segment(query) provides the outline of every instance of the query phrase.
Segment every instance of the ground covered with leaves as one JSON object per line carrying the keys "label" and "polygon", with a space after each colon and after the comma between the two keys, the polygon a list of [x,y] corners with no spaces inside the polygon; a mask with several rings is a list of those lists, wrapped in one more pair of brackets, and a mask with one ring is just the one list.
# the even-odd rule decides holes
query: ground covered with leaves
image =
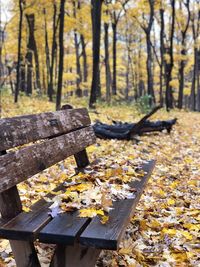
{"label": "ground covered with leaves", "polygon": [[[128,181],[130,176],[135,176],[134,169],[129,167],[128,161],[136,165],[144,160],[153,159],[157,161],[153,174],[137,207],[136,212],[127,229],[124,240],[121,244],[121,248],[116,252],[103,251],[96,266],[127,266],[136,267],[145,266],[169,267],[200,266],[200,163],[199,159],[200,151],[200,114],[182,111],[166,112],[162,110],[153,116],[152,120],[178,118],[178,122],[169,136],[166,132],[146,135],[138,138],[139,142],[131,141],[97,140],[97,144],[88,149],[91,161],[101,157],[109,160],[106,164],[117,164],[114,174],[108,168],[105,172],[106,177],[121,176]],[[31,204],[48,192],[52,190],[56,185],[72,176],[74,172],[75,163],[72,157],[61,163],[19,185],[19,189],[24,206],[24,210],[28,212]],[[18,106],[11,104],[8,98],[3,98],[2,117],[33,113],[53,110],[53,106],[45,101],[23,98]],[[111,119],[132,122],[138,121],[141,116],[133,106],[123,106],[99,107],[98,114],[91,112],[90,114],[93,121],[97,119],[107,123],[111,123]],[[8,241],[0,240],[0,254],[3,266],[15,266]],[[52,248],[43,244],[36,244],[43,266],[47,266]],[[87,184],[84,188],[78,188],[84,193],[91,186]],[[106,199],[106,207],[112,204]],[[100,176],[105,171],[100,169]],[[94,198],[99,195],[94,192]],[[124,194],[130,194],[127,190]],[[77,197],[76,192],[73,197]],[[97,179],[97,187],[99,182]]]}

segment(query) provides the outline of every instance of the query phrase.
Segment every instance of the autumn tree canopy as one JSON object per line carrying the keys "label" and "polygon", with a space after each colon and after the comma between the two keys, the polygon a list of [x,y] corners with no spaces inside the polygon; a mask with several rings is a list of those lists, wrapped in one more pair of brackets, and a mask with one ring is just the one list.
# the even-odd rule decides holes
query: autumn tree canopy
{"label": "autumn tree canopy", "polygon": [[9,7],[1,3],[1,9],[5,14],[5,8],[9,10],[1,23],[1,35],[6,35],[1,40],[0,60],[1,64],[1,84],[9,87],[17,103],[20,92],[30,95],[36,93],[40,95],[47,95],[50,101],[54,101],[57,95],[57,108],[62,98],[74,95],[78,97],[86,97],[90,95],[90,107],[99,99],[109,102],[113,100],[138,101],[146,97],[151,105],[158,103],[166,105],[167,109],[184,107],[200,111],[199,60],[200,51],[199,42],[199,34],[200,4],[198,0],[142,0],[138,1],[128,0],[100,0],[96,1],[80,0],[68,0],[63,7],[63,1],[55,0],[10,0]]}

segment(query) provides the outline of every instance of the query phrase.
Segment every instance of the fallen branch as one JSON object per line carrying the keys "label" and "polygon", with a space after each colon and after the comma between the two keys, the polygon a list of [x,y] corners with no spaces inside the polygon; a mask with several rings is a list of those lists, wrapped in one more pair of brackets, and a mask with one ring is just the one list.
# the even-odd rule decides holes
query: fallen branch
{"label": "fallen branch", "polygon": [[164,121],[159,121],[153,122],[146,120],[149,118],[162,107],[159,106],[154,108],[151,112],[144,116],[139,122],[135,123],[125,123],[113,121],[113,125],[110,125],[99,122],[95,123],[93,126],[96,136],[103,139],[111,139],[128,140],[133,139],[135,135],[141,135],[145,133],[152,132],[161,131],[165,130],[169,133],[170,133],[174,124],[176,123],[177,119],[175,119]]}

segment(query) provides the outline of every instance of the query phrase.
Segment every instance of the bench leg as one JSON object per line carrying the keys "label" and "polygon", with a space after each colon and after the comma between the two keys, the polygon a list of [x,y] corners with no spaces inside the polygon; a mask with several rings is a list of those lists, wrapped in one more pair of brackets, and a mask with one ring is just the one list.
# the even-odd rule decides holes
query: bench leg
{"label": "bench leg", "polygon": [[71,246],[57,245],[50,267],[94,267],[97,259],[101,251],[100,249],[97,249],[80,246],[79,244],[75,244],[74,246]]}
{"label": "bench leg", "polygon": [[39,267],[41,266],[38,259],[37,254],[34,247],[33,243],[26,241],[20,241],[10,240],[10,243],[17,267]]}

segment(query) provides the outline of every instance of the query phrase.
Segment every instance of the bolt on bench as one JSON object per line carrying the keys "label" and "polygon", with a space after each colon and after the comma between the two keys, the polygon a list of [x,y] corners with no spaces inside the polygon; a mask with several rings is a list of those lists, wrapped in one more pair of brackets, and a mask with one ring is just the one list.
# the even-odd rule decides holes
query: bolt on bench
{"label": "bolt on bench", "polygon": [[[0,124],[0,208],[1,215],[0,224],[0,237],[9,240],[16,261],[17,267],[39,267],[40,265],[34,245],[35,240],[46,243],[56,244],[56,248],[50,266],[53,267],[93,267],[102,249],[117,250],[120,241],[133,213],[142,193],[155,165],[155,161],[149,161],[142,166],[145,173],[140,181],[135,181],[131,184],[137,191],[135,199],[129,199],[114,201],[113,208],[109,213],[109,223],[102,225],[98,216],[92,219],[78,217],[78,211],[63,213],[54,218],[49,217],[49,208],[52,203],[46,202],[43,198],[33,205],[29,213],[22,212],[22,206],[19,194],[16,185],[49,167],[70,156],[74,156],[79,169],[86,167],[89,163],[86,151],[87,147],[95,143],[96,140],[88,113],[86,109],[73,109],[52,112],[1,119]],[[17,150],[5,151],[9,149],[30,143],[32,144],[23,147]],[[65,186],[61,184],[55,191],[62,190]],[[31,143],[41,139],[41,142],[36,143]]]}

